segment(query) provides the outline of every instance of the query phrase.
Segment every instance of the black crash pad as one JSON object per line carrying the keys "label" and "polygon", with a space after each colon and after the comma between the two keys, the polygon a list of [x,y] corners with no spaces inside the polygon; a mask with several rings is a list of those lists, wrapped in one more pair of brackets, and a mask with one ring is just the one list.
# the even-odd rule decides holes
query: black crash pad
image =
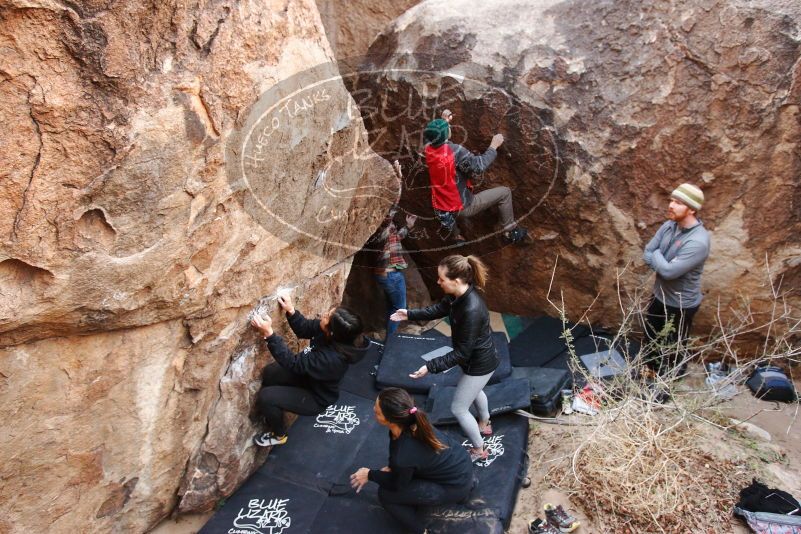
{"label": "black crash pad", "polygon": [[[597,352],[608,350],[613,345],[612,341],[613,337],[605,334],[597,334],[593,335],[588,335],[574,340],[573,347],[576,356],[580,356]],[[631,361],[636,357],[640,350],[641,346],[639,342],[635,340],[628,340],[618,339],[614,347],[626,360]],[[572,355],[565,346],[565,350],[542,366],[544,367],[571,370],[570,360]],[[574,380],[579,384],[583,383],[579,374],[574,376]],[[579,359],[579,364],[581,368],[586,370],[580,362]]]}
{"label": "black crash pad", "polygon": [[[530,385],[527,378],[507,378],[495,384],[489,385],[484,388],[488,401],[490,415],[493,416],[519,409],[528,409],[530,405]],[[456,386],[443,386],[435,385],[429,391],[426,409],[431,422],[436,425],[456,424],[457,421],[451,410],[451,405],[456,390]],[[476,409],[471,405],[470,410],[473,415],[477,417]]]}
{"label": "black crash pad", "polygon": [[310,532],[319,511],[328,497],[326,493],[296,483],[290,480],[257,472],[248,479],[239,490],[227,499],[225,505],[215,513],[199,532],[201,534],[287,534],[298,532]]}
{"label": "black crash pad", "polygon": [[[532,323],[513,339],[509,345],[511,364],[516,367],[543,367],[566,350],[567,346],[563,338],[564,326],[560,319],[547,316],[535,318]],[[574,340],[589,335],[590,331],[586,326],[569,323],[567,325],[571,330]]]}
{"label": "black crash pad", "polygon": [[[428,332],[421,335],[395,335],[386,345],[376,378],[378,388],[401,387],[412,393],[426,393],[433,385],[448,386],[455,386],[464,372],[457,366],[443,373],[429,374],[419,379],[410,378],[409,374],[421,367],[425,362],[422,356],[438,349],[451,346],[450,338],[441,334],[432,335]],[[509,346],[505,334],[501,332],[492,332],[500,363],[489,383],[497,383],[511,374],[511,363],[509,357]]]}
{"label": "black crash pad", "polygon": [[274,474],[280,477],[290,477],[294,480],[324,491],[330,490],[331,484],[341,476],[344,470],[356,456],[361,446],[372,430],[378,426],[373,409],[374,404],[373,400],[342,391],[337,403],[328,407],[324,413],[316,416],[299,417],[288,431],[288,441],[286,445],[274,447],[259,471],[265,474]]}
{"label": "black crash pad", "polygon": [[[205,534],[299,534],[303,533],[398,534],[402,532],[377,501],[377,485],[370,483],[357,495],[349,486],[349,475],[360,467],[380,468],[388,463],[389,431],[377,423],[372,411],[374,402],[373,390],[367,398],[344,390],[335,406],[348,410],[332,410],[318,417],[299,417],[289,430],[287,444],[272,449],[263,466],[234,493],[200,531]],[[474,468],[480,482],[467,504],[433,508],[421,511],[421,519],[435,532],[443,534],[501,534],[499,522],[508,525],[526,461],[527,419],[512,415],[502,415],[492,420],[497,438],[490,439],[492,454],[489,465]],[[453,427],[448,429],[460,442],[465,438]]]}
{"label": "black crash pad", "polygon": [[383,349],[383,345],[375,342],[371,342],[366,354],[360,361],[350,366],[339,386],[341,392],[347,392],[367,398],[375,398],[378,392],[375,382],[375,376],[377,371],[377,367],[381,360]]}
{"label": "black crash pad", "polygon": [[[475,472],[478,478],[477,496],[484,500],[487,506],[495,511],[505,528],[509,528],[516,499],[522,480],[527,476],[528,462],[527,448],[528,438],[528,418],[513,414],[508,414],[492,419],[493,435],[483,439],[490,453],[487,460],[475,463]],[[456,426],[450,426],[443,430],[461,440],[466,448],[472,446]]]}
{"label": "black crash pad", "polygon": [[[358,438],[352,443],[348,440],[332,440],[325,443],[321,440],[299,439],[298,427],[311,425],[315,418],[303,417],[293,425],[288,443],[272,450],[270,454],[277,463],[279,449],[284,449],[282,457],[288,465],[292,459],[307,458],[303,471],[286,468],[263,468],[256,472],[215,514],[201,531],[205,534],[293,534],[298,533],[401,534],[401,530],[377,502],[377,484],[368,483],[358,495],[349,487],[349,475],[361,467],[380,468],[388,463],[389,432],[379,425],[371,425],[364,436],[344,435]],[[476,464],[474,472],[479,481],[469,501],[464,504],[420,510],[421,521],[439,534],[501,534],[501,524],[508,528],[518,489],[526,468],[527,419],[514,415],[502,415],[493,420],[495,435],[487,440],[492,455],[484,465]],[[332,472],[331,464],[318,452],[322,450],[342,463],[338,475],[328,480],[319,479],[317,473]],[[455,426],[445,430],[460,443],[464,438]],[[356,454],[351,454],[350,448],[357,449]]]}

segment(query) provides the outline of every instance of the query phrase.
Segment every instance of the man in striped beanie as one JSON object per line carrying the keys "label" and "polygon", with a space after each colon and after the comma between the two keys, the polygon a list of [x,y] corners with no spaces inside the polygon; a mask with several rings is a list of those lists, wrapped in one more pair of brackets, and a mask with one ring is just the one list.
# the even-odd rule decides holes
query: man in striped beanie
{"label": "man in striped beanie", "polygon": [[[672,192],[668,209],[668,218],[645,247],[643,260],[655,273],[653,296],[646,314],[646,335],[650,343],[646,351],[652,367],[661,374],[673,373],[681,377],[686,371],[686,362],[677,360],[675,343],[681,343],[687,338],[693,318],[699,307],[702,299],[701,286],[701,275],[710,250],[710,236],[696,214],[704,204],[704,194],[698,187],[684,182]],[[668,322],[673,326],[666,329]]]}

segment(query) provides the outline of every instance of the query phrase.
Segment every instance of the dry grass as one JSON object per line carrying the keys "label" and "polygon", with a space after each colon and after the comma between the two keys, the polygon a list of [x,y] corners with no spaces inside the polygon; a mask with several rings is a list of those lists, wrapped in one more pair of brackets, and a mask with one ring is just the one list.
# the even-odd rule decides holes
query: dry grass
{"label": "dry grass", "polygon": [[[743,310],[730,314],[734,319],[724,324],[719,308],[716,330],[705,339],[668,344],[669,330],[645,348],[650,354],[676,363],[674,369],[663,377],[652,376],[639,355],[630,362],[632,371],[604,384],[603,407],[595,417],[584,417],[582,426],[570,426],[563,437],[573,444],[572,453],[555,460],[546,478],[549,483],[567,493],[604,532],[624,533],[680,533],[719,532],[728,521],[740,489],[748,484],[754,473],[747,473],[747,468],[716,456],[714,449],[704,437],[711,430],[728,429],[714,421],[715,406],[722,401],[705,388],[690,392],[676,377],[676,370],[686,362],[724,359],[741,370],[727,377],[734,386],[742,386],[748,374],[746,370],[756,364],[798,362],[801,349],[798,342],[801,322],[784,302],[784,296],[772,279],[768,267],[768,278],[773,306],[767,313],[758,315],[751,312],[746,298]],[[618,294],[621,313],[620,328],[614,337],[615,346],[641,331],[645,297],[648,293],[645,283],[632,295],[624,296],[618,275]],[[747,363],[739,354],[738,342],[756,335],[765,338],[760,355],[749,352]],[[566,322],[564,302],[552,302],[549,289],[549,301]],[[665,404],[656,401],[658,392],[669,394],[671,401]],[[567,327],[564,338],[570,347],[572,338]],[[574,353],[574,370],[582,369]],[[589,314],[588,309],[577,322],[583,322]],[[589,383],[594,377],[584,376]]]}
{"label": "dry grass", "polygon": [[703,440],[698,437],[698,425],[672,410],[665,409],[648,401],[628,399],[596,416],[592,428],[580,427],[571,434],[578,444],[574,453],[552,467],[547,479],[551,484],[572,496],[605,532],[625,533],[660,532],[718,532],[720,525],[727,521],[739,489],[748,483],[749,478],[742,469],[731,462],[718,459],[704,450]]}

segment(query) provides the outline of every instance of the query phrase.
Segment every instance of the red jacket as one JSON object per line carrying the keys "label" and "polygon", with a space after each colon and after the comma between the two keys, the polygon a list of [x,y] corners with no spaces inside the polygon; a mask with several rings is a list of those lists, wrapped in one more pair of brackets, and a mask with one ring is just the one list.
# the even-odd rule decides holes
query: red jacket
{"label": "red jacket", "polygon": [[425,149],[425,157],[429,174],[432,199],[432,207],[437,210],[452,212],[459,211],[470,204],[472,200],[472,184],[469,177],[473,174],[484,172],[494,160],[496,156],[496,150],[490,147],[483,155],[475,155],[462,146],[449,141],[436,148],[428,144]]}

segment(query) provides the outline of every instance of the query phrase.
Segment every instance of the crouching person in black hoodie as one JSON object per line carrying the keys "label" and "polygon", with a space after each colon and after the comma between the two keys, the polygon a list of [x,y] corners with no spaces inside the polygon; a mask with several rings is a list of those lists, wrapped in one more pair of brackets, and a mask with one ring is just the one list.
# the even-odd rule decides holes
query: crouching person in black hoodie
{"label": "crouching person in black hoodie", "polygon": [[254,443],[259,446],[283,445],[287,441],[283,410],[302,415],[316,415],[325,411],[326,407],[336,402],[339,396],[339,384],[350,364],[358,362],[366,353],[368,344],[362,336],[362,322],[358,315],[341,306],[332,308],[320,320],[308,320],[294,307],[290,297],[278,297],[279,306],[285,311],[290,328],[299,339],[311,339],[311,345],[296,355],[289,350],[284,340],[273,332],[272,319],[255,316],[250,324],[262,334],[275,361],[266,367],[263,374],[263,386],[257,396],[257,406],[272,431],[254,435]]}

